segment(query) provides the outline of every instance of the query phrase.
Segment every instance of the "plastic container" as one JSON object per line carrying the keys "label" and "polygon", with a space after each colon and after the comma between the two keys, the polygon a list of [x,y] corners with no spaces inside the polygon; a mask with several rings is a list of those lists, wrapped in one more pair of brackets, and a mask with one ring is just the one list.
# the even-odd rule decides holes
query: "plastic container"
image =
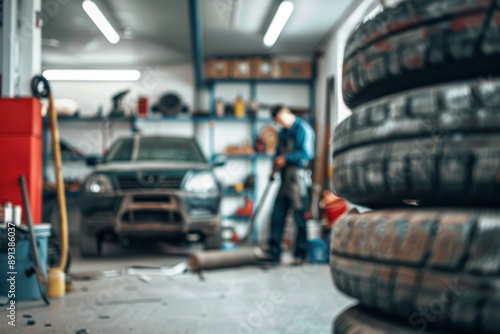
{"label": "plastic container", "polygon": [[234,104],[234,113],[236,117],[244,117],[246,114],[245,106],[245,102],[242,96],[238,96]]}
{"label": "plastic container", "polygon": [[0,224],[12,223],[17,226],[21,226],[22,216],[22,207],[19,205],[13,206],[11,202],[6,202],[2,205],[0,205]]}
{"label": "plastic container", "polygon": [[334,201],[323,206],[325,217],[326,217],[328,221],[330,226],[333,226],[338,219],[344,214],[348,211],[348,205],[346,201],[342,199],[341,199]]}
{"label": "plastic container", "polygon": [[311,264],[329,264],[329,244],[328,239],[324,238],[319,238],[321,239],[316,239],[309,241],[309,248],[308,259]]}
{"label": "plastic container", "polygon": [[2,206],[0,203],[0,222],[1,224],[8,223],[12,223],[14,218],[14,210],[11,202],[5,202]]}
{"label": "plastic container", "polygon": [[[23,300],[40,299],[41,297],[37,280],[34,273],[29,278],[25,272],[33,267],[33,262],[31,256],[30,244],[28,234],[16,232],[16,250],[15,257],[16,261],[15,266],[16,277],[15,282],[15,301]],[[47,275],[48,249],[48,240],[51,234],[51,224],[40,224],[35,226],[35,229],[39,254],[43,272]],[[9,284],[7,284],[7,279],[10,278],[8,267],[8,254],[5,249],[0,249],[0,296],[8,296],[9,290]],[[8,232],[5,227],[0,227],[0,235]]]}
{"label": "plastic container", "polygon": [[219,117],[223,117],[225,114],[225,105],[224,100],[220,99],[219,98],[216,102],[216,116]]}
{"label": "plastic container", "polygon": [[322,238],[322,221],[320,220],[308,220],[307,223],[307,237],[309,241]]}

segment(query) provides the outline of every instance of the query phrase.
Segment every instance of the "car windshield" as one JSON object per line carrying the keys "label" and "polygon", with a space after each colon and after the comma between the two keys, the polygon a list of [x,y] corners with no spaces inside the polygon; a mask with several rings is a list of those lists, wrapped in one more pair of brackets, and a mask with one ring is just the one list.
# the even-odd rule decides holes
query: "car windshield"
{"label": "car windshield", "polygon": [[[135,139],[130,138],[126,139],[122,139],[113,144],[108,153],[106,159],[107,162],[129,161],[133,160],[138,161],[164,161],[187,162],[205,162],[204,158],[195,142],[191,139],[171,138],[141,138]],[[134,146],[137,146],[138,152],[134,155]]]}

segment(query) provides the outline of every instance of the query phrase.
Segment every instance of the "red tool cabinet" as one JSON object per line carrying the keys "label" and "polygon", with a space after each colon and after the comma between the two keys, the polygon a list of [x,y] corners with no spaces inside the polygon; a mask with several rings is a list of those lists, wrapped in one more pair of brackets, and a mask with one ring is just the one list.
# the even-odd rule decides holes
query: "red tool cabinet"
{"label": "red tool cabinet", "polygon": [[[42,216],[43,166],[43,134],[40,102],[35,98],[0,98],[0,203],[10,201],[15,205],[20,205],[24,207],[18,178],[23,173],[26,177],[29,196],[34,223],[41,223]],[[23,209],[23,219],[25,222],[26,214]]]}

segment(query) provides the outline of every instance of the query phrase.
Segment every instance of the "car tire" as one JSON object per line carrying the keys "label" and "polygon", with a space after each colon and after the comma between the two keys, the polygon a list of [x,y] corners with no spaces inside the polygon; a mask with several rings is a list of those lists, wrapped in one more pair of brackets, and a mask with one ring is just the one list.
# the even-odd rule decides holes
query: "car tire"
{"label": "car tire", "polygon": [[[388,319],[388,317],[366,309],[361,306],[355,306],[345,311],[336,318],[333,325],[333,334],[399,334],[419,334],[423,332],[411,326],[407,323],[403,322],[394,321],[394,319]],[[426,330],[425,333],[432,334],[450,334],[454,332],[446,332],[430,330]]]}
{"label": "car tire", "polygon": [[222,245],[222,239],[220,231],[215,233],[206,235],[204,238],[204,249],[207,250],[220,250]]}
{"label": "car tire", "polygon": [[374,18],[361,25],[352,33],[347,42],[343,68],[343,94],[346,105],[352,108],[382,96],[418,87],[444,82],[476,78],[500,73],[500,3],[496,0],[409,0],[400,2],[396,7],[382,11]]}
{"label": "car tire", "polygon": [[83,232],[80,235],[79,245],[80,253],[81,257],[98,257],[102,255],[102,242],[97,236],[93,235],[89,235]]}
{"label": "car tire", "polygon": [[339,196],[357,204],[372,208],[404,206],[409,202],[429,207],[450,205],[467,206],[498,206],[500,199],[500,135],[452,133],[441,137],[430,136],[403,140],[396,140],[360,146],[335,155],[333,162],[334,171],[333,186],[335,193]]}
{"label": "car tire", "polygon": [[375,211],[363,214],[349,213],[336,223],[332,237],[330,266],[334,282],[339,290],[357,299],[365,306],[405,320],[418,329],[434,326],[473,333],[500,333],[500,321],[500,254],[500,211],[452,209],[429,210],[415,209],[409,210]]}
{"label": "car tire", "polygon": [[498,133],[500,129],[500,79],[484,79],[448,84],[443,84],[412,90],[382,98],[355,108],[352,115],[339,124],[334,133],[334,156],[349,149],[368,144],[384,142],[390,140],[415,138],[429,136],[440,137],[456,133]]}

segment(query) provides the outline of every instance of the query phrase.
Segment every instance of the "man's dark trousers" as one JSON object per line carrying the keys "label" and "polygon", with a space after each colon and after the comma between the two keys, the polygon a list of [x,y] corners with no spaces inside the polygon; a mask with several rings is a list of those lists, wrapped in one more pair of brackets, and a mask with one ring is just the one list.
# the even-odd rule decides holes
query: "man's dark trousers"
{"label": "man's dark trousers", "polygon": [[281,244],[287,215],[290,209],[292,209],[294,213],[294,220],[297,228],[295,247],[294,257],[304,259],[306,258],[308,249],[307,230],[307,225],[305,217],[306,210],[308,203],[308,196],[302,196],[302,203],[301,208],[296,209],[294,204],[291,198],[286,196],[278,196],[276,200],[271,218],[271,228],[270,230],[271,234],[269,242],[269,253],[274,259],[279,259],[281,252]]}

